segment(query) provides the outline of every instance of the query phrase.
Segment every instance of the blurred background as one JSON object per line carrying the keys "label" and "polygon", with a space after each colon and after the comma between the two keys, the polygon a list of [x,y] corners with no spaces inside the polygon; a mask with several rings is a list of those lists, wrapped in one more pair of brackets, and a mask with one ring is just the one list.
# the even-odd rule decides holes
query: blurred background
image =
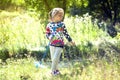
{"label": "blurred background", "polygon": [[[6,61],[6,59],[11,58],[22,58],[30,56],[35,57],[40,60],[42,56],[46,49],[48,42],[45,35],[45,31],[46,25],[48,22],[48,14],[51,9],[55,7],[60,7],[64,9],[65,13],[64,21],[71,37],[72,37],[76,44],[76,46],[65,45],[64,53],[61,58],[65,58],[66,57],[70,59],[75,59],[81,57],[81,58],[94,56],[98,57],[102,57],[117,58],[120,54],[120,24],[120,1],[118,0],[67,0],[1,0],[0,3],[0,58],[2,61]],[[50,58],[49,53],[47,56],[48,60]],[[68,42],[65,39],[66,43]]]}
{"label": "blurred background", "polygon": [[[120,0],[0,0],[0,80],[120,80]],[[60,65],[60,70],[63,75],[51,78],[47,73],[50,69],[51,62],[49,48],[47,51],[47,47],[49,42],[45,36],[45,32],[46,26],[48,22],[48,14],[51,9],[56,7],[60,7],[64,9],[65,13],[64,18],[64,22],[69,33],[76,45],[77,46],[71,46],[65,38],[65,46],[60,59],[61,60]],[[47,54],[43,62],[47,68],[45,69],[37,68],[33,65],[35,61],[40,61],[45,53]]]}

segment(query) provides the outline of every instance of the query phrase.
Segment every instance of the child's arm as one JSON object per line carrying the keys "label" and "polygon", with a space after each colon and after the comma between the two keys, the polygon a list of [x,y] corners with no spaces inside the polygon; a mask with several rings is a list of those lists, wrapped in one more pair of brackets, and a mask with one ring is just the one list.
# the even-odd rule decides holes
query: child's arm
{"label": "child's arm", "polygon": [[72,41],[72,39],[68,33],[66,28],[65,25],[63,27],[64,29],[63,33],[67,40],[70,42]]}
{"label": "child's arm", "polygon": [[51,34],[50,27],[48,25],[46,28],[46,37],[50,40],[51,40],[53,36]]}
{"label": "child's arm", "polygon": [[72,40],[72,39],[68,33],[66,28],[65,25],[63,26],[64,30],[63,33],[67,40],[73,45],[75,45],[75,44]]}

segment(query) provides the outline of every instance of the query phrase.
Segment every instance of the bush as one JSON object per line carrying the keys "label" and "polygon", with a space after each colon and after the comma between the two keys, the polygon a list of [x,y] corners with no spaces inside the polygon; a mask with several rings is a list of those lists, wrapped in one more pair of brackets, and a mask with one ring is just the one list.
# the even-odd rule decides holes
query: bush
{"label": "bush", "polygon": [[8,58],[10,57],[8,49],[4,49],[0,50],[0,59],[2,59],[4,61]]}

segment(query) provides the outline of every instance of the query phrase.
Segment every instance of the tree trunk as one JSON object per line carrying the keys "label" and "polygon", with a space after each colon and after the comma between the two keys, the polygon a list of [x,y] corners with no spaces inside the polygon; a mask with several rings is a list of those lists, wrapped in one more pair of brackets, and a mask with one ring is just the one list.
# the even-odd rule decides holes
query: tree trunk
{"label": "tree trunk", "polygon": [[109,0],[104,0],[106,1],[101,1],[101,5],[102,9],[104,12],[106,17],[110,19],[112,22],[112,15],[109,2],[107,1]]}
{"label": "tree trunk", "polygon": [[48,12],[51,10],[51,9],[48,2],[47,1],[47,0],[42,1],[45,3],[45,6]]}
{"label": "tree trunk", "polygon": [[113,8],[114,14],[113,21],[114,19],[113,25],[115,25],[117,18],[117,16],[119,12],[118,11],[118,5],[117,1],[114,1],[114,2],[113,6],[114,4]]}
{"label": "tree trunk", "polygon": [[[66,6],[67,0],[63,0],[63,5],[64,13],[67,11],[66,10]],[[65,14],[64,15],[63,20],[64,21]]]}

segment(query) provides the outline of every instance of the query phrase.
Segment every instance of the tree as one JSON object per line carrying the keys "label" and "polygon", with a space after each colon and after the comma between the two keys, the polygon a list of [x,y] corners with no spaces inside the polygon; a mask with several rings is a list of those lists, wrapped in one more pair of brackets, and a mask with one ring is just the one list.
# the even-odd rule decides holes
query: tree
{"label": "tree", "polygon": [[107,30],[108,34],[112,37],[115,37],[117,34],[117,32],[115,28],[114,27],[117,20],[120,16],[119,17],[120,12],[119,14],[120,10],[120,7],[119,9],[120,5],[120,1],[118,0],[89,0],[89,6],[88,6],[91,13],[92,14],[96,13],[95,14],[95,16],[101,16],[97,18],[100,19],[100,18],[105,21],[107,21]]}
{"label": "tree", "polygon": [[25,0],[26,5],[29,10],[30,8],[35,10],[39,13],[40,13],[41,16],[39,17],[45,17],[49,16],[47,15],[50,11],[52,8],[56,7],[60,7],[64,9],[64,11],[66,11],[66,7],[67,3],[66,5],[67,1],[68,0]]}
{"label": "tree", "polygon": [[93,12],[96,13],[97,17],[99,15],[103,15],[104,19],[107,20],[105,19],[110,19],[111,23],[112,21],[114,26],[116,22],[116,21],[120,16],[119,17],[120,12],[119,14],[120,10],[120,1],[118,0],[89,0],[89,6],[88,6],[91,13]]}
{"label": "tree", "polygon": [[1,0],[0,1],[0,9],[4,10],[4,9],[10,5],[11,1],[12,0],[3,0],[5,1]]}

